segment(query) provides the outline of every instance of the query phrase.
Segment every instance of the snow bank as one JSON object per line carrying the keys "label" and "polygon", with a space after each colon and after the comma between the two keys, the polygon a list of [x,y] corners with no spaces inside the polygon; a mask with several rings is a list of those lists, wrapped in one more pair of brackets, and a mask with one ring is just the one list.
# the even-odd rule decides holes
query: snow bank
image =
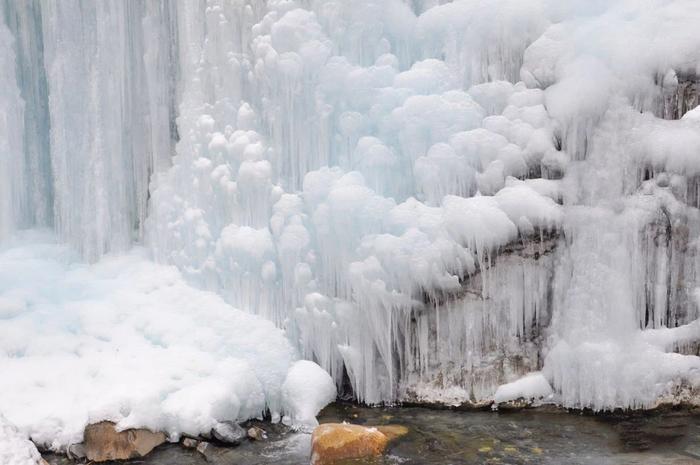
{"label": "snow bank", "polygon": [[521,399],[529,401],[547,398],[553,394],[553,391],[545,376],[541,373],[535,372],[513,382],[499,386],[494,395],[494,402],[497,404]]}
{"label": "snow bank", "polygon": [[40,465],[41,456],[38,451],[35,445],[19,432],[16,427],[7,421],[7,419],[0,415],[0,462],[4,465]]}
{"label": "snow bank", "polygon": [[70,249],[54,243],[50,237],[35,236],[0,249],[0,373],[0,411],[20,429],[24,436],[55,450],[80,441],[85,424],[107,419],[117,422],[119,428],[143,427],[167,433],[173,440],[183,433],[194,435],[207,432],[219,421],[240,421],[261,416],[268,409],[274,421],[287,414],[292,421],[310,422],[321,407],[335,398],[335,391],[324,371],[310,362],[293,364],[296,355],[283,332],[268,321],[232,308],[215,294],[190,288],[175,268],[155,264],[145,259],[143,250],[120,256],[108,256],[93,265],[80,264]]}

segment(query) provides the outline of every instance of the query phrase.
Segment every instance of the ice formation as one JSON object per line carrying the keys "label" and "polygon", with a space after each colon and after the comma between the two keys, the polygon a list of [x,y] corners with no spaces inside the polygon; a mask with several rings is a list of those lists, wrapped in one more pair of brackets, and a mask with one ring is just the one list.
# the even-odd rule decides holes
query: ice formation
{"label": "ice formation", "polygon": [[336,385],[364,402],[427,401],[479,403],[541,397],[576,408],[650,407],[660,400],[698,392],[700,317],[700,119],[698,112],[700,77],[700,7],[696,0],[526,0],[214,0],[130,3],[4,1],[0,3],[0,102],[5,112],[0,121],[0,237],[7,238],[20,228],[49,227],[96,267],[140,244],[158,264],[175,266],[190,285],[219,294],[229,305],[273,322],[289,338],[291,350],[325,368]]}

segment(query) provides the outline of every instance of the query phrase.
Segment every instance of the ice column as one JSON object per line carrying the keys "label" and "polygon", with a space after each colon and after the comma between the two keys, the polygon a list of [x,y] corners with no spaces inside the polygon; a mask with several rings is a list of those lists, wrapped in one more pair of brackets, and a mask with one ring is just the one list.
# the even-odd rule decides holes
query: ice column
{"label": "ice column", "polygon": [[85,2],[69,0],[42,3],[44,55],[49,91],[49,109],[51,125],[51,157],[55,194],[54,212],[56,228],[63,237],[79,249],[86,258],[94,259],[106,252],[123,250],[140,237],[146,215],[148,196],[148,181],[156,159],[169,156],[161,152],[169,148],[173,130],[171,97],[173,93],[170,43],[172,26],[171,7],[162,6],[163,11],[153,11],[155,5],[150,5],[147,16],[145,2]]}
{"label": "ice column", "polygon": [[24,103],[21,98],[16,82],[15,67],[14,41],[9,31],[0,17],[0,110],[0,166],[0,239],[8,235],[22,223],[25,217],[23,210],[28,201],[25,183],[25,170],[22,135],[23,127]]}

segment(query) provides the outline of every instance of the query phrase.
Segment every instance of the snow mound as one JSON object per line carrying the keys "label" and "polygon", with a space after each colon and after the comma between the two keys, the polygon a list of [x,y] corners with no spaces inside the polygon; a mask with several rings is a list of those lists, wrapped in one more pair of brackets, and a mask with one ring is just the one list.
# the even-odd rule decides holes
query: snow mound
{"label": "snow mound", "polygon": [[311,368],[306,364],[293,364],[296,355],[283,331],[274,327],[273,323],[229,306],[217,295],[188,286],[175,267],[157,265],[145,259],[139,249],[119,257],[108,256],[92,266],[76,262],[72,250],[51,242],[51,237],[41,236],[0,249],[0,374],[0,410],[27,437],[44,446],[57,450],[81,440],[85,424],[107,419],[117,422],[119,428],[143,427],[166,432],[173,441],[183,433],[194,435],[210,431],[217,422],[261,417],[268,408],[274,420],[288,413],[294,419],[309,421],[321,407],[335,398],[335,392],[329,389],[328,375],[318,367]]}
{"label": "snow mound", "polygon": [[10,424],[0,413],[0,464],[5,465],[36,465],[40,463],[41,457],[34,444],[21,434],[14,425]]}
{"label": "snow mound", "polygon": [[328,373],[315,363],[310,361],[302,360],[294,363],[288,373],[282,388],[282,396],[284,403],[287,407],[287,414],[282,421],[286,424],[290,424],[313,427],[319,425],[315,417],[324,406],[335,400],[337,393],[335,383]]}
{"label": "snow mound", "polygon": [[533,372],[513,382],[499,386],[494,396],[494,402],[498,404],[519,399],[532,400],[545,398],[552,395],[553,391],[549,383],[545,377],[541,372]]}

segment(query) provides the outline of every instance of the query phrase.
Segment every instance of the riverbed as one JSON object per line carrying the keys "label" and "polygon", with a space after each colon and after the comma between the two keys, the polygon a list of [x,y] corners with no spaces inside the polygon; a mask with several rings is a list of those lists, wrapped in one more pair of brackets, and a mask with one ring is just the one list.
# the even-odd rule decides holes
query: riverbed
{"label": "riverbed", "polygon": [[[417,407],[368,408],[351,404],[336,403],[329,406],[318,415],[321,423],[344,421],[365,425],[398,424],[408,427],[410,433],[390,444],[385,456],[378,459],[347,462],[356,465],[487,465],[519,465],[534,464],[559,465],[700,465],[700,412],[685,409],[660,412],[642,412],[596,415],[552,409],[536,409],[504,412],[440,410]],[[265,464],[296,465],[307,464],[310,454],[310,434],[291,431],[279,425],[257,422],[268,434],[268,440],[246,442],[236,447],[209,447],[205,456],[194,450],[185,448],[178,444],[169,444],[159,447],[147,457],[128,463],[143,465],[261,465]],[[50,455],[45,458],[53,465],[65,465],[72,463],[64,457]]]}

